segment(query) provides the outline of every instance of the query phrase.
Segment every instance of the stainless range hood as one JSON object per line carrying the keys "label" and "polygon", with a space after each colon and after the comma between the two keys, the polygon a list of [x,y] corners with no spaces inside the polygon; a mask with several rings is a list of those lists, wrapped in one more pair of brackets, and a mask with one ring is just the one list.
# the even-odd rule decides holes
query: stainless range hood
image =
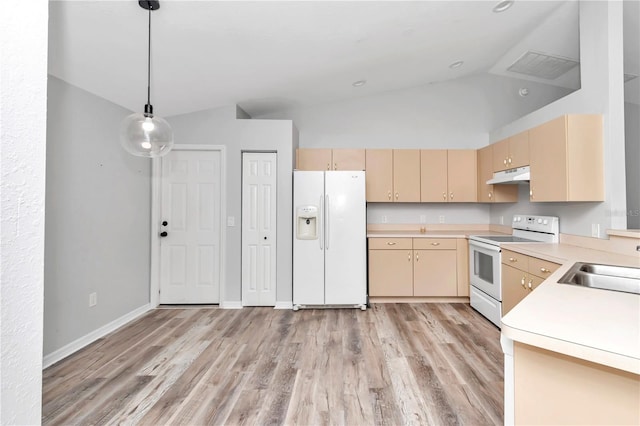
{"label": "stainless range hood", "polygon": [[494,177],[485,183],[489,185],[494,184],[518,184],[529,183],[530,177],[530,167],[528,166],[521,167],[493,173]]}

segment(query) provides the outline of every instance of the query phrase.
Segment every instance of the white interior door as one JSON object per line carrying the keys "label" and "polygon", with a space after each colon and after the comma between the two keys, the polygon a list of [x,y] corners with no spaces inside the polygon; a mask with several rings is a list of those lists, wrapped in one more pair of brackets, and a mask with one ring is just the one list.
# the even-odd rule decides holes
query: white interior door
{"label": "white interior door", "polygon": [[276,298],[276,254],[277,250],[276,233],[277,157],[275,153],[243,153],[242,210],[242,302],[243,306],[275,306]]}
{"label": "white interior door", "polygon": [[174,150],[162,158],[161,220],[160,233],[167,232],[160,242],[160,304],[210,304],[219,303],[220,272],[221,208],[221,151],[196,151]]}

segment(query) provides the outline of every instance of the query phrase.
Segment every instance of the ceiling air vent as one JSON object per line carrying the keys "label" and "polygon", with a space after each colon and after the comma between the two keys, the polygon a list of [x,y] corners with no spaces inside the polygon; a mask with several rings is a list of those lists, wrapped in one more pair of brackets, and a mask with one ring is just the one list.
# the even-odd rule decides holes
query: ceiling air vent
{"label": "ceiling air vent", "polygon": [[625,72],[624,77],[624,83],[626,83],[638,77],[637,75],[630,74],[626,74]]}
{"label": "ceiling air vent", "polygon": [[524,74],[548,80],[552,80],[562,75],[579,64],[578,61],[568,58],[532,51],[528,51],[524,54],[510,66],[508,67],[508,71]]}

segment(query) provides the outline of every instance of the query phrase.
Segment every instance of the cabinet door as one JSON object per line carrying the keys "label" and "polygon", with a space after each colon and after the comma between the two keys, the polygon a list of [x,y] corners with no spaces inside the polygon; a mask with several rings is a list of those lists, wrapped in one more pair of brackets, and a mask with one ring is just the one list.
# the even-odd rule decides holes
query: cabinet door
{"label": "cabinet door", "polygon": [[296,154],[296,170],[318,171],[329,170],[331,169],[332,153],[332,149],[297,149]]}
{"label": "cabinet door", "polygon": [[387,296],[391,297],[400,296],[413,296],[413,254],[412,250],[369,250],[369,296]]}
{"label": "cabinet door", "polygon": [[333,170],[365,170],[365,149],[333,149],[332,154],[333,163],[332,166]]}
{"label": "cabinet door", "polygon": [[566,119],[564,116],[533,128],[529,131],[531,168],[530,201],[566,201],[568,197],[567,168],[567,136]]}
{"label": "cabinet door", "polygon": [[393,197],[395,202],[420,202],[420,150],[393,150],[393,177],[394,193]]}
{"label": "cabinet door", "polygon": [[367,149],[365,152],[366,164],[366,198],[367,202],[392,202],[393,180],[393,151],[389,149],[377,149],[371,150]]}
{"label": "cabinet door", "polygon": [[414,296],[428,296],[432,297],[457,296],[456,250],[414,250],[414,274],[413,291]]}
{"label": "cabinet door", "polygon": [[504,316],[524,298],[528,294],[528,290],[526,289],[528,274],[525,272],[507,265],[503,264],[501,272],[502,274],[501,281],[502,289],[502,315]]}
{"label": "cabinet door", "polygon": [[477,188],[477,202],[493,202],[493,185],[487,185],[486,182],[493,177],[493,145],[490,145],[477,151],[477,173],[478,177]]}
{"label": "cabinet door", "polygon": [[448,190],[449,202],[477,202],[477,165],[476,150],[449,150],[447,162],[448,166]]}
{"label": "cabinet door", "polygon": [[493,150],[493,171],[495,172],[505,170],[509,168],[507,162],[509,150],[508,142],[509,144],[508,138],[503,140],[499,141],[492,144]]}
{"label": "cabinet door", "polygon": [[448,198],[447,173],[447,150],[420,150],[420,160],[421,202],[446,202]]}
{"label": "cabinet door", "polygon": [[514,168],[529,165],[530,161],[529,156],[529,131],[524,131],[509,138],[509,153],[507,161],[509,168]]}

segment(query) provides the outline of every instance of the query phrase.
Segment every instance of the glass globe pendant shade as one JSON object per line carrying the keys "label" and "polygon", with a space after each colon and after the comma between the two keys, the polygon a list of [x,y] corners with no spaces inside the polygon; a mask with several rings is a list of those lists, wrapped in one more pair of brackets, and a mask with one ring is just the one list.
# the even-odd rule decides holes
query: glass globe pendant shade
{"label": "glass globe pendant shade", "polygon": [[133,155],[152,158],[156,157],[160,157],[168,153],[173,146],[173,133],[171,127],[165,120],[150,113],[134,113],[125,118],[120,127],[120,138],[121,144],[126,151]]}

